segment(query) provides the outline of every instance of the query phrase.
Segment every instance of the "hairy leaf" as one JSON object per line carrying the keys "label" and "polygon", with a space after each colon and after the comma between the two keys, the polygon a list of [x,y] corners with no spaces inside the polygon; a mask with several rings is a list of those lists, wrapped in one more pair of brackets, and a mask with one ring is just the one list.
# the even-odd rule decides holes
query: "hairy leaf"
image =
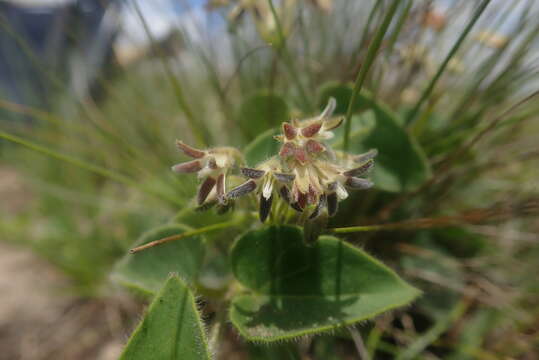
{"label": "hairy leaf", "polygon": [[177,275],[169,277],[162,289],[149,307],[145,316],[132,335],[120,359],[125,360],[145,360],[149,359],[158,360],[188,360],[211,359],[205,332],[196,305],[194,296]]}
{"label": "hairy leaf", "polygon": [[231,250],[231,262],[232,270],[238,281],[252,291],[233,297],[230,318],[241,334],[249,340],[267,342],[291,339],[295,337],[332,330],[370,318],[380,313],[409,303],[419,294],[418,290],[405,283],[391,270],[362,251],[334,237],[322,235],[312,247],[305,246],[301,229],[289,226],[273,226],[260,230],[250,231],[238,239]]}

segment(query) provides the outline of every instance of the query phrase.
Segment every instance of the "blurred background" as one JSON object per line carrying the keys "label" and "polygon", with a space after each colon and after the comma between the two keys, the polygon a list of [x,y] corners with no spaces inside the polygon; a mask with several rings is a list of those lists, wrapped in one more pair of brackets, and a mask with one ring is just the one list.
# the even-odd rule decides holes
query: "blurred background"
{"label": "blurred background", "polygon": [[[311,116],[322,108],[328,93],[346,97],[391,1],[301,0],[274,0],[275,15],[266,1],[230,0],[0,0],[0,359],[117,359],[146,302],[122,290],[109,279],[112,267],[142,233],[173,218],[180,210],[190,207],[196,184],[192,177],[177,177],[168,169],[181,158],[173,146],[176,138],[197,146],[233,145],[240,148],[287,117]],[[360,328],[373,359],[539,359],[539,97],[528,97],[539,89],[539,0],[402,0],[364,87],[400,119],[397,135],[411,138],[428,168],[424,179],[409,179],[406,161],[392,168],[391,159],[379,161],[391,179],[347,201],[333,226],[407,222],[397,230],[351,235],[346,238],[384,261],[425,293],[413,306],[387,314]],[[305,343],[304,359],[355,359],[352,339],[338,335],[317,337]],[[259,348],[242,342],[230,328],[219,357],[225,359],[264,359]],[[367,109],[355,130],[358,144],[370,132]],[[402,150],[391,129],[383,137],[395,155]],[[192,221],[191,226],[215,220],[212,213]],[[485,3],[489,4],[481,14],[476,11]],[[468,33],[466,25],[476,20]]]}

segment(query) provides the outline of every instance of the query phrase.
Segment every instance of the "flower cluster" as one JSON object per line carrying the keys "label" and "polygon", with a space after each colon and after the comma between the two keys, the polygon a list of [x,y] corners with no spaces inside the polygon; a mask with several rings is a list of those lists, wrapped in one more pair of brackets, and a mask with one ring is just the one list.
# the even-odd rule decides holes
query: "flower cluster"
{"label": "flower cluster", "polygon": [[186,155],[194,159],[190,161],[178,164],[173,166],[172,170],[178,173],[197,173],[198,177],[201,181],[197,196],[197,201],[198,205],[202,205],[207,201],[217,201],[222,204],[226,203],[226,178],[228,173],[242,157],[241,153],[237,149],[230,147],[223,147],[206,150],[202,150],[196,149],[180,141],[176,141],[176,145]]}
{"label": "flower cluster", "polygon": [[[253,168],[241,167],[243,163],[240,152],[232,148],[216,148],[204,151],[193,148],[178,140],[177,145],[183,152],[195,160],[173,166],[173,170],[182,173],[197,172],[202,181],[198,194],[199,206],[209,199],[216,199],[222,204],[251,193],[259,194],[259,215],[262,222],[266,220],[271,211],[274,198],[278,196],[292,208],[299,212],[310,210],[309,219],[314,219],[324,212],[330,216],[336,215],[338,202],[348,197],[348,190],[360,190],[370,188],[374,183],[363,178],[373,166],[377,150],[372,150],[359,156],[333,150],[327,141],[333,137],[333,130],[342,124],[342,117],[332,117],[336,104],[335,99],[331,98],[323,112],[319,116],[309,119],[282,123],[282,133],[274,138],[281,143],[279,153]],[[226,191],[226,174],[238,164],[240,165],[240,172],[247,180],[242,184]]]}

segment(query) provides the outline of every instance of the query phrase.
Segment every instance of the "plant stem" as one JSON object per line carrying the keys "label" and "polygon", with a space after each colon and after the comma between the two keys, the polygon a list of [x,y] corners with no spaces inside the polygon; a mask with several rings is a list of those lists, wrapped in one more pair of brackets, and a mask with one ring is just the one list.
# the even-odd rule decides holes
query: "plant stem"
{"label": "plant stem", "polygon": [[414,341],[403,351],[397,356],[397,360],[403,360],[414,359],[422,353],[424,349],[435,341],[446,331],[460,318],[464,315],[470,304],[469,300],[465,298],[459,301],[446,316],[437,321],[425,334],[419,337]]}
{"label": "plant stem", "polygon": [[392,19],[400,2],[399,0],[394,0],[386,14],[382,24],[377,31],[374,38],[367,51],[365,62],[363,63],[357,76],[352,94],[347,110],[345,118],[344,143],[343,150],[346,152],[349,146],[349,142],[351,125],[351,118],[353,106],[366,78],[368,71],[373,63],[375,58],[382,43],[382,41],[388,29]]}
{"label": "plant stem", "polygon": [[538,211],[534,206],[537,201],[536,197],[529,199],[514,203],[510,202],[502,203],[497,203],[490,207],[470,209],[454,216],[444,216],[428,218],[420,218],[391,223],[360,226],[343,227],[328,229],[331,233],[338,234],[391,230],[411,230],[435,228],[455,226],[466,224],[481,224],[490,221],[494,221],[498,222],[510,219],[516,214],[523,216],[536,216]]}
{"label": "plant stem", "polygon": [[368,352],[367,351],[363,341],[361,335],[358,330],[354,327],[349,327],[348,329],[353,340],[360,359],[363,360],[370,360],[370,357]]}
{"label": "plant stem", "polygon": [[[370,28],[373,20],[379,7],[382,5],[383,1],[375,1],[370,11],[364,26],[363,29],[361,39],[358,46],[357,50],[353,52],[352,60],[361,53],[361,51],[366,41],[367,36],[369,33]],[[383,7],[382,10],[383,12]]]}
{"label": "plant stem", "polygon": [[408,17],[410,11],[413,4],[413,0],[408,0],[398,19],[393,31],[389,38],[387,47],[384,50],[386,57],[390,55],[392,51],[405,22]]}
{"label": "plant stem", "polygon": [[312,110],[313,106],[306,93],[305,89],[304,89],[287,48],[286,42],[286,38],[284,35],[281,24],[274,6],[272,0],[267,0],[269,4],[276,26],[280,44],[279,45],[279,53],[282,53],[283,60],[288,68],[290,74],[297,86],[299,94],[307,110]]}
{"label": "plant stem", "polygon": [[430,82],[426,89],[423,91],[422,95],[412,110],[406,118],[405,123],[408,127],[414,121],[417,114],[423,104],[430,96],[437,82],[445,70],[448,64],[459,48],[491,0],[484,0],[478,7],[472,17],[472,18],[453,46],[440,66],[437,72]]}
{"label": "plant stem", "polygon": [[184,204],[146,187],[139,182],[128,177],[105,168],[59,152],[31,142],[20,137],[0,131],[0,138],[13,142],[40,153],[55,159],[69,163],[78,167],[118,182],[138,189],[148,194],[172,204],[181,206]]}
{"label": "plant stem", "polygon": [[201,234],[217,230],[225,229],[236,225],[240,222],[236,219],[236,220],[219,223],[210,225],[197,229],[196,229],[179,234],[166,237],[162,239],[156,240],[140,246],[130,249],[129,253],[133,254],[147,249],[156,246],[166,243]]}

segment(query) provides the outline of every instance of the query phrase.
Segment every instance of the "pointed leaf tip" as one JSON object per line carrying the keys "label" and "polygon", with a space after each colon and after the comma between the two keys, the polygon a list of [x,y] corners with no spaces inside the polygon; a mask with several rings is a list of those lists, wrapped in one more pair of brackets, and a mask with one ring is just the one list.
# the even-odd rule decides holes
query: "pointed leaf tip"
{"label": "pointed leaf tip", "polygon": [[183,360],[211,360],[211,355],[201,319],[197,309],[194,296],[184,283],[176,276],[170,276],[161,290],[149,307],[145,316],[133,333],[119,360],[139,360],[154,359]]}

